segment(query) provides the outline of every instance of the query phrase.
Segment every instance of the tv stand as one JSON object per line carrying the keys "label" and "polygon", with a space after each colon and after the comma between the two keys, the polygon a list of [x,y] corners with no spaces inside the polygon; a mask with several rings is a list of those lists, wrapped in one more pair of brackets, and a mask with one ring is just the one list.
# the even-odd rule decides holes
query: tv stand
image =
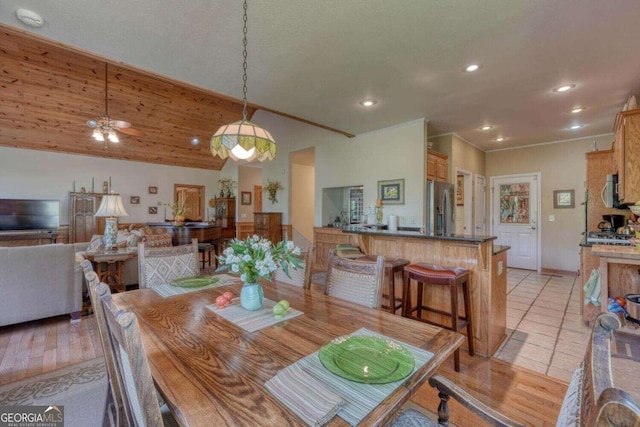
{"label": "tv stand", "polygon": [[12,231],[0,232],[0,241],[32,240],[49,239],[51,243],[55,243],[58,235],[58,230],[54,231]]}

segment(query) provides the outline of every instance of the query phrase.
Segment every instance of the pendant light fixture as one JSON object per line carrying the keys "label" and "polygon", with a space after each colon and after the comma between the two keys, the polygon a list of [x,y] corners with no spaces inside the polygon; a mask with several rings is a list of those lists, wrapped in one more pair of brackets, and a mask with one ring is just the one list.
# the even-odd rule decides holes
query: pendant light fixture
{"label": "pendant light fixture", "polygon": [[274,159],[276,154],[276,144],[269,132],[247,120],[247,1],[245,0],[243,4],[244,11],[243,22],[243,119],[228,125],[222,125],[211,138],[210,145],[210,150],[213,156],[218,156],[223,159],[230,157],[235,160],[241,160],[250,161],[257,160],[261,161]]}

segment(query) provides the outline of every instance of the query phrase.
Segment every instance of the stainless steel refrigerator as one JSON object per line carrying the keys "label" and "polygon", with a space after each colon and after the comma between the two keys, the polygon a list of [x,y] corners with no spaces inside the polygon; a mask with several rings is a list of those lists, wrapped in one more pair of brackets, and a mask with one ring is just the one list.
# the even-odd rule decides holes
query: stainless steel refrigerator
{"label": "stainless steel refrigerator", "polygon": [[454,233],[454,217],[455,213],[453,200],[455,196],[454,191],[454,185],[449,183],[429,180],[428,179],[426,187],[426,232],[429,234],[450,234]]}

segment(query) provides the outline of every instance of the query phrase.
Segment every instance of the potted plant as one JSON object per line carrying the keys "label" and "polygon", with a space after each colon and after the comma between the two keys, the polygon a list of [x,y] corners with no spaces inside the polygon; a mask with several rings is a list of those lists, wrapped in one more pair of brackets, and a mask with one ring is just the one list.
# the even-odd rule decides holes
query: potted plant
{"label": "potted plant", "polygon": [[240,300],[241,306],[247,310],[257,310],[263,307],[263,291],[257,280],[261,277],[271,281],[271,275],[280,268],[289,276],[289,267],[296,269],[302,267],[302,261],[297,257],[302,251],[291,241],[281,241],[275,245],[269,240],[254,234],[244,240],[232,239],[228,246],[218,258],[220,265],[217,271],[229,270],[234,273],[241,273],[240,278],[244,284],[241,291]]}
{"label": "potted plant", "polygon": [[273,203],[274,203],[278,202],[277,197],[277,191],[284,188],[280,182],[281,181],[274,181],[268,180],[268,184],[264,187],[264,191],[268,193],[268,199]]}
{"label": "potted plant", "polygon": [[178,200],[173,203],[164,203],[164,205],[170,208],[172,212],[173,216],[173,226],[179,226],[184,225],[185,221],[185,215],[188,210],[184,197],[179,197]]}
{"label": "potted plant", "polygon": [[229,178],[224,178],[217,180],[219,181],[221,190],[220,191],[220,197],[222,198],[226,197],[229,198],[233,197],[232,190],[232,188],[236,185],[236,181],[233,180]]}

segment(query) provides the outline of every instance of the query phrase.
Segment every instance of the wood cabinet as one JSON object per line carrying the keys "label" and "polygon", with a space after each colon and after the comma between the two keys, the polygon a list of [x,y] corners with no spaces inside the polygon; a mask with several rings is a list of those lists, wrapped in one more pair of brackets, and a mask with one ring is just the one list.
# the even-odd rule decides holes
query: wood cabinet
{"label": "wood cabinet", "polygon": [[327,267],[328,254],[330,249],[335,249],[337,244],[342,243],[357,244],[357,237],[352,234],[343,233],[341,229],[328,227],[315,227],[314,232],[315,258],[313,267],[314,271],[325,271]]}
{"label": "wood cabinet", "polygon": [[99,193],[85,193],[71,192],[69,202],[69,243],[84,242],[89,242],[94,234],[103,234],[105,218],[93,216],[101,204],[103,194]]}
{"label": "wood cabinet", "polygon": [[426,171],[427,179],[430,180],[445,182],[447,181],[447,161],[448,157],[446,155],[430,150],[427,151]]}
{"label": "wood cabinet", "polygon": [[614,156],[615,152],[611,150],[599,150],[585,153],[586,161],[587,217],[587,231],[596,231],[598,223],[603,220],[602,215],[611,214],[624,214],[625,212],[615,208],[606,208],[602,199],[601,194],[606,181],[607,175],[614,173]]}
{"label": "wood cabinet", "polygon": [[217,226],[222,228],[222,238],[232,238],[236,236],[235,224],[236,206],[236,198],[214,198],[214,224]]}
{"label": "wood cabinet", "polygon": [[278,212],[260,212],[258,213],[254,213],[254,233],[269,240],[274,244],[276,244],[282,240],[282,213]]}
{"label": "wood cabinet", "polygon": [[640,200],[640,169],[637,164],[640,164],[640,109],[620,112],[616,117],[614,128],[615,137],[614,146],[614,169],[618,175],[618,196],[621,202],[626,203],[634,203]]}

